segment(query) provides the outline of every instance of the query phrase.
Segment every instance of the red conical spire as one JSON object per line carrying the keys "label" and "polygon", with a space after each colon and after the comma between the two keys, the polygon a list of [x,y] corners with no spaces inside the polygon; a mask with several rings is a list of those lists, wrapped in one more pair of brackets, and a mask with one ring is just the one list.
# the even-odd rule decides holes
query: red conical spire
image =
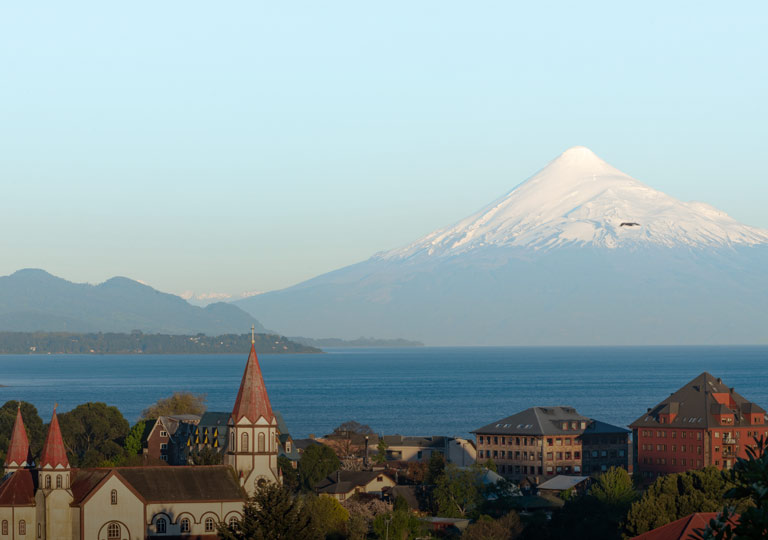
{"label": "red conical spire", "polygon": [[232,415],[233,420],[236,424],[244,417],[255,424],[262,415],[268,422],[272,423],[274,418],[255,350],[255,346],[252,338],[252,344],[246,367],[234,407]]}
{"label": "red conical spire", "polygon": [[31,464],[31,457],[28,439],[20,409],[20,402],[17,413],[10,440],[8,451],[5,462],[5,467],[25,467]]}
{"label": "red conical spire", "polygon": [[53,416],[49,427],[45,444],[43,448],[39,466],[40,468],[49,467],[54,468],[60,464],[65,468],[69,468],[69,463],[66,454],[66,450],[63,441],[56,412],[56,406],[54,406]]}

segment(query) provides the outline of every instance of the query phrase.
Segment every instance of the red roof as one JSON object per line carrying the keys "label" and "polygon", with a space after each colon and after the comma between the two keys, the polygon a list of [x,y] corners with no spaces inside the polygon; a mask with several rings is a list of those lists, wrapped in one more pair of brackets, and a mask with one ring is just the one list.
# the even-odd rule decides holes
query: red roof
{"label": "red roof", "polygon": [[712,512],[707,513],[695,513],[682,518],[642,534],[634,538],[634,540],[687,540],[691,538],[696,538],[693,533],[697,531],[702,532],[708,526],[709,521],[717,517],[718,513]]}
{"label": "red roof", "polygon": [[8,451],[5,462],[6,467],[13,465],[21,467],[31,464],[32,461],[30,452],[29,443],[22,417],[20,408],[19,406],[17,413],[10,440]]}
{"label": "red roof", "polygon": [[246,367],[234,407],[232,415],[233,420],[236,424],[244,417],[254,424],[262,416],[272,423],[274,418],[258,361],[254,345],[252,344]]}
{"label": "red roof", "polygon": [[0,507],[19,506],[28,506],[35,505],[34,498],[35,494],[34,477],[32,471],[28,469],[21,469],[16,471],[0,484]]}
{"label": "red roof", "polygon": [[58,465],[62,465],[65,468],[69,468],[69,464],[58,421],[55,406],[47,437],[43,448],[39,466],[41,468],[48,466],[54,468]]}

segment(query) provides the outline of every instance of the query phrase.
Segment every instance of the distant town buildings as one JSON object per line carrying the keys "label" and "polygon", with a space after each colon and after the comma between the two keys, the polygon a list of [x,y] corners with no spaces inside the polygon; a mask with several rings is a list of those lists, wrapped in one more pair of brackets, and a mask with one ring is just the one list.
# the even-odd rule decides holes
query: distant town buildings
{"label": "distant town buildings", "polygon": [[474,444],[469,440],[455,437],[435,436],[418,436],[384,435],[382,439],[386,445],[386,460],[391,461],[414,462],[428,462],[433,453],[439,453],[449,462],[461,467],[472,465],[476,460],[476,450]]}
{"label": "distant town buildings", "polygon": [[533,407],[475,430],[477,441],[477,459],[480,463],[491,458],[496,463],[499,473],[514,481],[527,480],[535,484],[558,475],[580,475],[598,474],[613,466],[629,469],[629,430],[582,416],[572,407],[555,406],[551,407]]}
{"label": "distant town buildings", "polygon": [[738,457],[747,457],[746,449],[760,435],[768,436],[768,418],[765,410],[737,393],[719,378],[705,372],[695,378],[645,413],[632,423],[635,471],[647,479],[652,479],[660,475],[712,466],[722,469],[732,467]]}

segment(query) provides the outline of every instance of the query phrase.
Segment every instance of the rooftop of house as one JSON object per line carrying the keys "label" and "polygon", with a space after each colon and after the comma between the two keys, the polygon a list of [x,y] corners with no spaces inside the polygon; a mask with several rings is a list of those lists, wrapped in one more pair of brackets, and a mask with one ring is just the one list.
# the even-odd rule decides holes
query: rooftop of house
{"label": "rooftop of house", "polygon": [[708,513],[694,513],[672,522],[647,532],[635,537],[634,540],[687,540],[691,538],[697,538],[696,533],[704,530],[712,519],[716,518],[718,514],[713,511]]}
{"label": "rooftop of house", "polygon": [[20,469],[12,473],[9,473],[0,478],[0,507],[19,506],[35,506],[36,476],[30,469]]}
{"label": "rooftop of house", "polygon": [[383,435],[382,438],[388,447],[396,447],[400,446],[405,447],[430,448],[444,448],[450,439],[448,437],[440,436],[404,436],[397,434],[393,435]]}
{"label": "rooftop of house", "polygon": [[732,422],[726,424],[730,427],[751,426],[750,419],[744,415],[758,415],[762,421],[761,425],[768,423],[765,410],[740,395],[723,383],[721,379],[704,372],[652,408],[632,423],[630,427],[658,427],[663,425],[683,429],[703,429],[723,425],[718,417],[722,415],[732,416]]}
{"label": "rooftop of house", "polygon": [[[627,429],[602,422],[595,421],[578,413],[573,407],[561,406],[554,406],[550,407],[533,407],[487,425],[472,432],[476,434],[520,435],[524,436],[561,435],[603,433],[629,433]],[[598,425],[591,426],[594,422]]]}
{"label": "rooftop of house", "polygon": [[330,494],[339,493],[349,493],[358,487],[362,487],[367,485],[379,476],[386,476],[391,479],[388,474],[382,471],[337,471],[328,476],[315,487],[319,493],[326,493]]}
{"label": "rooftop of house", "polygon": [[538,489],[544,490],[564,491],[573,488],[581,483],[589,480],[590,476],[580,476],[558,475],[538,485]]}

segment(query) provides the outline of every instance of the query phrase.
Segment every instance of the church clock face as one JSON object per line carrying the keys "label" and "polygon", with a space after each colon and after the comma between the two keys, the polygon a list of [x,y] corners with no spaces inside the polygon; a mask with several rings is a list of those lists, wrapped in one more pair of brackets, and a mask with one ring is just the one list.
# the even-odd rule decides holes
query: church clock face
{"label": "church clock face", "polygon": [[254,487],[258,489],[266,486],[268,482],[268,478],[264,475],[260,475],[255,479],[254,483]]}

